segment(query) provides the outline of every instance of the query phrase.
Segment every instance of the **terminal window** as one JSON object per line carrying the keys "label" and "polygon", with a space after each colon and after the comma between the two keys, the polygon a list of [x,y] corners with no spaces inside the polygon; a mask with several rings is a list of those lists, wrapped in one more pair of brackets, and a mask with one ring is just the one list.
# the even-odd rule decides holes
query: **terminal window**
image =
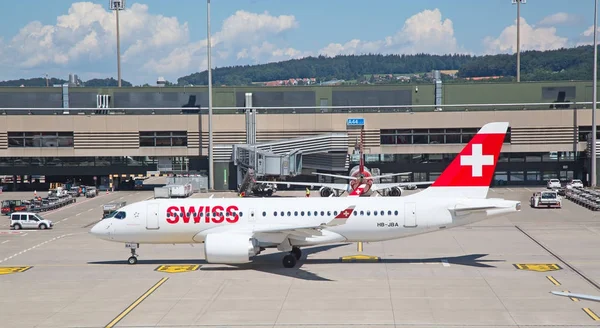
{"label": "terminal window", "polygon": [[[455,128],[451,129],[380,129],[380,142],[382,145],[405,144],[461,144],[468,143],[479,130],[476,128]],[[511,131],[510,133],[510,127],[505,137],[504,143],[510,143]]]}
{"label": "terminal window", "polygon": [[8,132],[8,144],[10,148],[28,147],[33,148],[73,147],[74,138],[73,136],[73,132]]}
{"label": "terminal window", "polygon": [[140,131],[140,147],[187,147],[187,131]]}

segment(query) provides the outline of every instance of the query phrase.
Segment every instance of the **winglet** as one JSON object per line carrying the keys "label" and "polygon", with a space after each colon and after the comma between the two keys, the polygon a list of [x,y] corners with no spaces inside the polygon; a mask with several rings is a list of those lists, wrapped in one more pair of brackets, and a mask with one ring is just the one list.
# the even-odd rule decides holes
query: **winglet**
{"label": "winglet", "polygon": [[343,210],[337,215],[336,215],[334,219],[327,223],[327,226],[334,226],[338,225],[345,224],[347,220],[351,215],[354,211],[355,205],[353,205]]}

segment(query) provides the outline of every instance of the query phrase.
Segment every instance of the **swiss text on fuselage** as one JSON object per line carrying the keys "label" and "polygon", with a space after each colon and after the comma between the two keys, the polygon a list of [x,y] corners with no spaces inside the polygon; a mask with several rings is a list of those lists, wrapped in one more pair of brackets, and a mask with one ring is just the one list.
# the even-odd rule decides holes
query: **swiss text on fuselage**
{"label": "swiss text on fuselage", "polygon": [[166,221],[171,224],[184,223],[221,223],[225,222],[230,223],[236,223],[239,219],[239,207],[232,205],[226,207],[219,205],[215,206],[171,206],[167,208],[167,217]]}

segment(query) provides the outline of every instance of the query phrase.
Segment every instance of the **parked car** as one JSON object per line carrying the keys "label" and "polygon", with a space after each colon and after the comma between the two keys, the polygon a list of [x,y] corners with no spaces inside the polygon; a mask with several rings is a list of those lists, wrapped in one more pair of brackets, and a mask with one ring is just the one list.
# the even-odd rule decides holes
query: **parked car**
{"label": "parked car", "polygon": [[561,184],[559,179],[550,179],[547,184],[547,187],[548,189],[561,188]]}
{"label": "parked car", "polygon": [[574,179],[566,185],[566,188],[570,189],[575,188],[583,188],[584,186],[581,180],[577,179]]}

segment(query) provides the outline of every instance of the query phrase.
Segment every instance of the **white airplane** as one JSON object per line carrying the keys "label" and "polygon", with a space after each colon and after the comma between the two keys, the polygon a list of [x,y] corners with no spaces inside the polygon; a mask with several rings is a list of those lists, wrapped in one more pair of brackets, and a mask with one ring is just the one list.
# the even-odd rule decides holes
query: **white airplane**
{"label": "white airplane", "polygon": [[319,192],[321,197],[339,196],[345,192],[351,193],[357,190],[358,186],[363,186],[361,194],[366,194],[370,192],[379,192],[383,190],[389,189],[388,196],[401,196],[403,189],[409,186],[426,185],[430,185],[434,181],[424,182],[411,182],[389,183],[375,183],[374,180],[389,177],[407,175],[412,172],[407,172],[390,174],[373,176],[368,168],[365,167],[361,158],[360,164],[352,168],[348,176],[313,172],[313,174],[350,180],[348,183],[331,183],[309,182],[267,181],[255,181],[255,183],[276,184],[289,186],[293,185],[311,187],[320,187]]}
{"label": "white airplane", "polygon": [[221,198],[153,199],[126,205],[95,225],[90,232],[94,236],[109,241],[123,243],[131,250],[130,265],[138,262],[136,251],[140,244],[180,244],[203,243],[205,260],[209,263],[232,264],[247,263],[267,248],[276,248],[280,251],[290,253],[283,257],[283,267],[292,268],[301,257],[301,247],[344,242],[372,242],[389,240],[462,225],[482,220],[492,216],[520,211],[522,202],[495,198],[487,199],[487,195],[508,126],[504,121],[485,124],[431,186],[420,192],[399,198],[376,197],[310,198]]}

